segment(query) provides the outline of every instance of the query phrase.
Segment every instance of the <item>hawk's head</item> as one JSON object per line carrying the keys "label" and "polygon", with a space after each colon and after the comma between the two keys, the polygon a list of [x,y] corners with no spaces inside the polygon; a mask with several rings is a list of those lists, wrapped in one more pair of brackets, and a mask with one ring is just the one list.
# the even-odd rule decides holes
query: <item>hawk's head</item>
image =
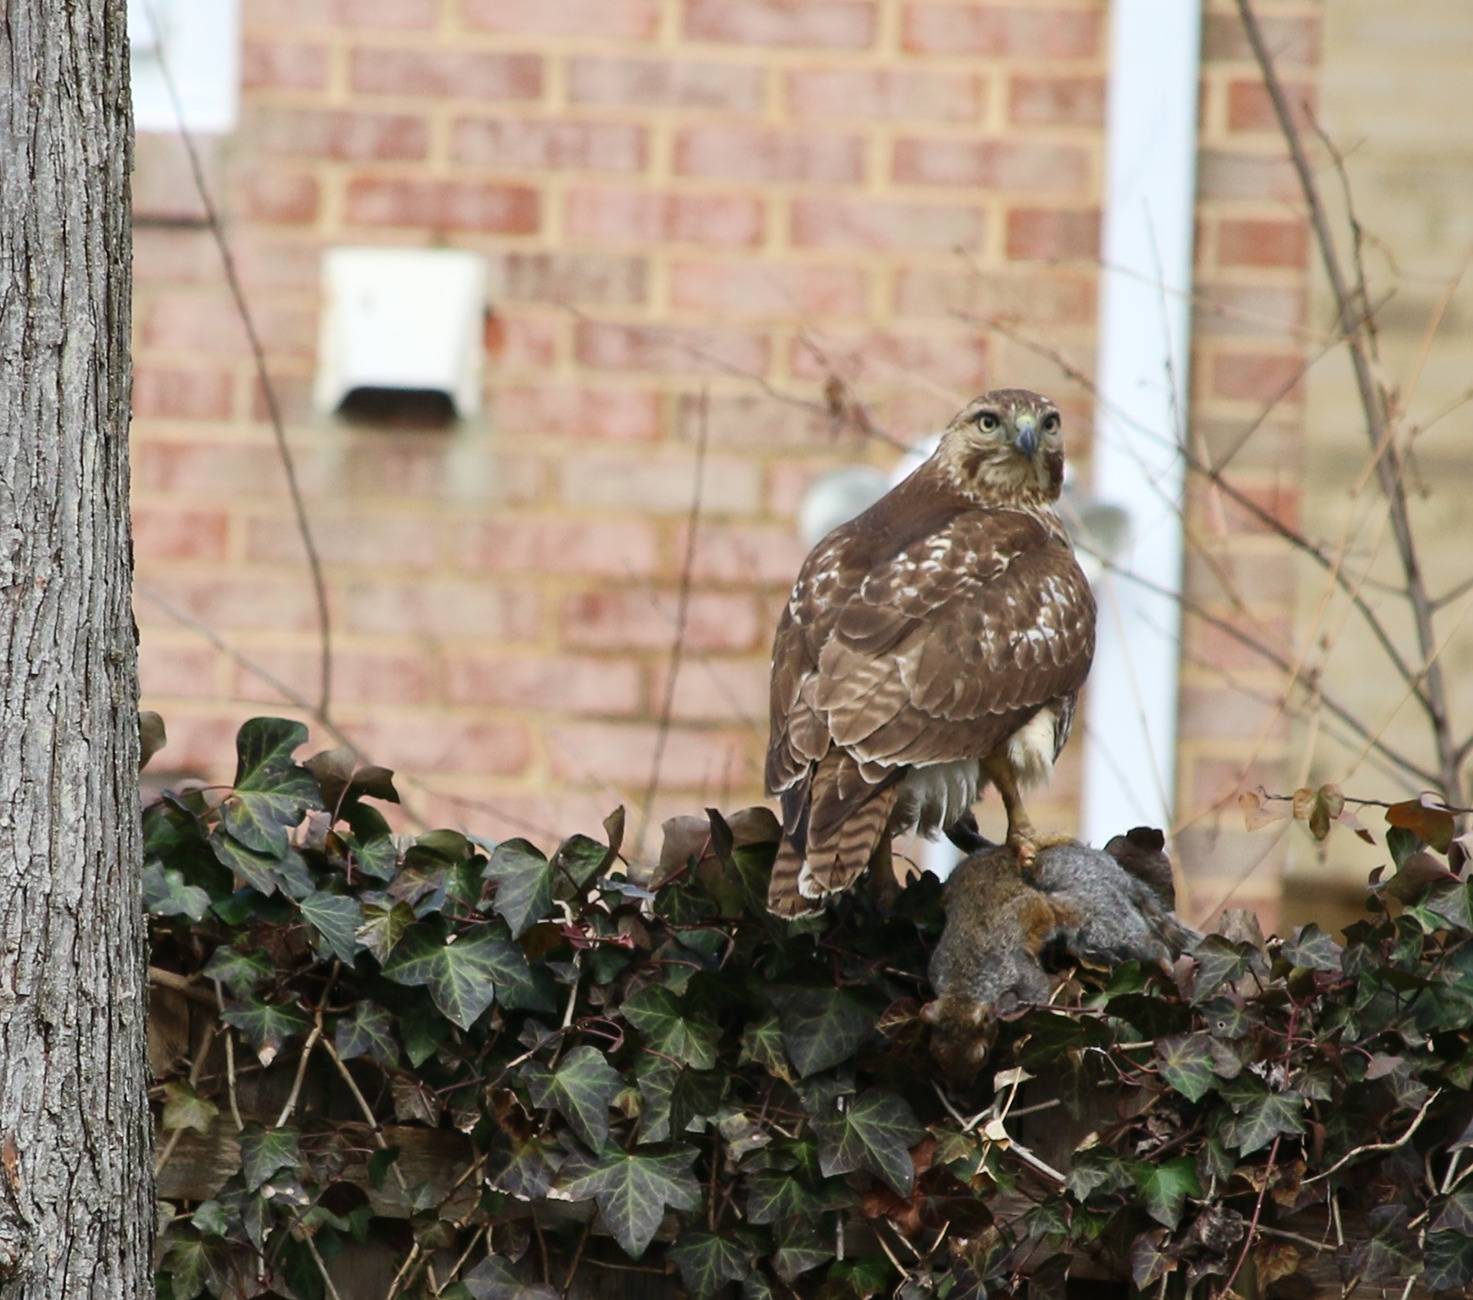
{"label": "hawk's head", "polygon": [[1063,482],[1063,455],[1061,417],[1051,400],[1026,389],[997,389],[974,399],[954,417],[942,438],[938,454],[958,486],[969,495],[991,500],[1033,499],[1056,500]]}

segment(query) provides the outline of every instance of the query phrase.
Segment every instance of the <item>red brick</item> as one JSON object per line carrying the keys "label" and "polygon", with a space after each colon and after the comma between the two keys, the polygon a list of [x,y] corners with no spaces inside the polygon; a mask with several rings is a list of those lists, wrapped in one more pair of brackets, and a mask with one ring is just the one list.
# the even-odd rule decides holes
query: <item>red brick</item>
{"label": "red brick", "polygon": [[923,377],[927,383],[954,387],[959,395],[975,393],[985,387],[988,375],[988,345],[985,339],[967,334],[951,334],[942,336],[906,335],[879,331],[842,341],[822,339],[825,356],[819,357],[799,339],[793,342],[788,363],[794,376],[822,382],[834,367],[848,378],[870,382]]}
{"label": "red brick", "polygon": [[690,39],[757,45],[852,49],[867,48],[873,43],[876,25],[875,5],[867,0],[685,0],[684,33]]}
{"label": "red brick", "polygon": [[582,715],[631,716],[641,711],[642,685],[639,663],[629,659],[587,656],[537,654],[516,656],[482,651],[450,657],[445,664],[447,701],[457,705],[491,705]]}
{"label": "red brick", "polygon": [[1299,357],[1280,353],[1231,352],[1217,355],[1212,366],[1212,393],[1223,398],[1252,401],[1265,404],[1280,400],[1297,402],[1303,400],[1303,383],[1304,363]]}
{"label": "red brick", "polygon": [[[232,443],[138,440],[132,450],[135,489],[206,496],[273,497],[285,494],[285,481],[279,457],[269,443],[262,441]],[[324,458],[297,450],[294,458],[304,492],[327,492],[331,482]]]}
{"label": "red brick", "polygon": [[1096,310],[1096,276],[1059,272],[1042,277],[1033,269],[962,274],[937,270],[904,270],[897,275],[894,295],[897,314],[903,317],[942,317],[954,320],[958,313],[984,318],[996,317],[1025,319],[1032,328],[1042,324],[1092,325]]}
{"label": "red brick", "polygon": [[514,315],[497,317],[501,324],[496,343],[487,350],[498,370],[547,369],[555,364],[559,350],[559,344],[565,333],[568,322],[562,312],[553,317],[533,317],[522,311]]}
{"label": "red brick", "polygon": [[[146,697],[159,696],[197,698],[210,698],[216,695],[215,673],[216,653],[213,647],[201,644],[181,645],[169,644],[151,636],[144,636],[140,642],[139,669],[141,693]],[[228,759],[228,748],[219,756],[223,760]],[[146,608],[140,611],[140,617],[150,612]],[[154,761],[162,764],[161,758]]]}
{"label": "red brick", "polygon": [[184,370],[140,365],[134,370],[132,396],[133,414],[138,419],[224,420],[229,417],[233,404],[234,379],[230,374],[219,371]]}
{"label": "red brick", "polygon": [[1201,489],[1202,495],[1211,498],[1213,504],[1210,518],[1222,520],[1222,525],[1229,534],[1263,535],[1276,532],[1262,517],[1261,513],[1289,528],[1298,529],[1302,494],[1298,486],[1277,480],[1271,483],[1247,483],[1236,480],[1234,487],[1238,495],[1253,503],[1261,514],[1254,512],[1226,494],[1207,485]]}
{"label": "red brick", "polygon": [[757,113],[763,106],[765,74],[761,67],[695,61],[690,59],[618,58],[577,57],[568,62],[568,91],[572,103],[645,109],[659,107],[707,110],[741,114]]}
{"label": "red brick", "polygon": [[522,518],[504,516],[456,531],[456,547],[458,564],[473,571],[613,576],[620,578],[651,576],[657,570],[660,560],[657,528],[652,521],[639,519],[616,521],[539,517]]}
{"label": "red brick", "polygon": [[[253,297],[261,292],[283,290],[315,298],[321,287],[322,245],[313,237],[297,231],[279,231],[257,228],[238,231],[232,240],[232,251],[237,270]],[[218,282],[219,269],[214,277]]]}
{"label": "red brick", "polygon": [[165,507],[135,506],[132,513],[133,540],[136,552],[144,561],[175,560],[221,561],[225,558],[228,546],[229,518],[222,510],[194,510],[171,506]]}
{"label": "red brick", "polygon": [[175,226],[140,225],[134,232],[133,272],[135,284],[143,291],[164,284],[217,284],[221,273],[220,253],[212,235],[206,227],[191,229]]}
{"label": "red brick", "polygon": [[[318,508],[310,516],[313,541],[323,562],[335,572],[342,568],[370,568],[377,571],[400,569],[429,570],[437,564],[439,548],[435,518],[391,517],[329,514]],[[269,564],[295,563],[304,559],[303,544],[295,529],[283,528],[280,516],[254,517],[248,521],[246,556],[250,562]]]}
{"label": "red brick", "polygon": [[787,86],[790,110],[800,117],[821,116],[900,121],[934,120],[958,122],[973,121],[979,116],[982,102],[982,82],[975,75],[912,71],[889,68],[821,68],[789,72]]}
{"label": "red brick", "polygon": [[994,190],[1054,193],[1073,193],[1089,187],[1091,175],[1091,153],[1077,146],[1030,142],[906,137],[895,141],[893,171],[897,182],[972,187]]}
{"label": "red brick", "polygon": [[409,776],[446,773],[513,775],[524,772],[530,764],[533,747],[525,724],[511,721],[473,721],[450,716],[412,714],[396,717],[375,716],[372,720],[343,724],[343,729],[372,762],[383,764]]}
{"label": "red brick", "polygon": [[746,393],[734,395],[681,394],[676,408],[675,437],[689,443],[698,440],[704,425],[705,436],[711,446],[732,446],[747,452],[770,449],[789,450],[836,446],[842,433],[827,414],[807,406],[777,401],[763,393]]}
{"label": "red brick", "polygon": [[1240,200],[1258,203],[1299,201],[1303,196],[1288,156],[1243,153],[1222,149],[1204,148],[1198,152],[1198,203],[1205,199]]}
{"label": "red brick", "polygon": [[[229,632],[299,632],[315,634],[318,627],[317,604],[304,572],[300,581],[284,581],[281,574],[259,577],[238,576],[227,569],[194,576],[169,567],[158,568],[141,552],[138,558],[139,585],[185,615],[219,635]],[[170,617],[160,610],[160,617]]]}
{"label": "red brick", "polygon": [[248,29],[274,33],[278,30],[304,26],[311,27],[333,26],[373,29],[424,29],[433,25],[439,14],[439,0],[251,0],[243,8],[242,17]]}
{"label": "red brick", "polygon": [[1240,690],[1224,689],[1224,684],[1215,682],[1211,685],[1183,684],[1180,694],[1181,731],[1186,736],[1209,738],[1217,742],[1256,740],[1264,736],[1280,742],[1287,736],[1287,720],[1283,710],[1273,700]]}
{"label": "red brick", "polygon": [[288,171],[272,166],[247,164],[232,169],[230,180],[235,212],[241,217],[256,221],[287,224],[304,224],[314,222],[319,212],[320,188],[318,178],[310,173]]}
{"label": "red brick", "polygon": [[541,97],[543,85],[543,65],[540,56],[526,53],[475,52],[446,48],[413,49],[386,47],[359,47],[350,52],[349,75],[351,88],[357,93],[479,100],[527,100]]}
{"label": "red brick", "polygon": [[643,258],[595,253],[563,252],[512,252],[499,257],[493,273],[493,300],[567,304],[642,305],[647,299],[648,263]]}
{"label": "red brick", "polygon": [[660,0],[559,0],[555,3],[530,3],[526,0],[462,0],[462,18],[470,28],[533,36],[611,37],[635,39],[650,38],[655,32],[659,21]]}
{"label": "red brick", "polygon": [[865,198],[804,197],[793,199],[791,239],[797,245],[834,249],[950,253],[960,250],[974,250],[981,244],[986,220],[980,208],[924,205]]}
{"label": "red brick", "polygon": [[1308,250],[1308,231],[1303,221],[1296,219],[1224,219],[1218,226],[1218,262],[1223,267],[1238,266],[1303,268]]}
{"label": "red brick", "polygon": [[[579,723],[552,725],[547,730],[547,747],[554,775],[560,780],[576,782],[601,781],[643,790],[657,749],[661,744],[660,729],[654,725],[626,723]],[[751,762],[750,738],[740,733],[722,735],[706,729],[688,730],[672,726],[665,734],[659,784],[665,789],[716,789],[739,773],[744,775]]]}
{"label": "red brick", "polygon": [[568,192],[564,226],[571,237],[615,243],[659,244],[668,242],[741,247],[751,246],[761,241],[764,229],[762,204],[754,197],[731,195],[674,194],[649,191],[600,188],[575,188]]}
{"label": "red brick", "polygon": [[1193,323],[1199,337],[1248,336],[1282,338],[1303,328],[1306,320],[1306,286],[1302,283],[1283,285],[1217,283],[1199,277],[1193,315]]}
{"label": "red brick", "polygon": [[[1257,133],[1265,132],[1278,133],[1281,129],[1269,93],[1260,79],[1235,79],[1227,85],[1227,121],[1229,129],[1234,132]],[[1285,83],[1284,88],[1292,117],[1301,129],[1309,129],[1315,102],[1314,86],[1303,83]]]}
{"label": "red brick", "polygon": [[645,127],[628,123],[518,119],[486,119],[461,118],[452,126],[451,155],[460,164],[512,171],[531,170],[621,172],[642,172],[648,154]]}
{"label": "red brick", "polygon": [[[668,649],[675,639],[678,599],[676,592],[642,589],[605,589],[568,595],[562,602],[560,624],[564,644],[584,649]],[[740,652],[754,649],[771,634],[767,623],[758,621],[757,608],[750,596],[733,593],[697,592],[689,595],[685,642],[687,650]]]}
{"label": "red brick", "polygon": [[343,622],[345,631],[434,640],[455,636],[479,640],[489,636],[501,641],[530,641],[539,634],[541,619],[540,597],[533,591],[489,586],[485,583],[442,580],[400,583],[379,579],[344,584],[341,605],[346,613]]}
{"label": "red brick", "polygon": [[728,263],[705,261],[678,261],[670,269],[670,300],[676,310],[711,314],[716,320],[729,316],[792,318],[829,315],[863,316],[867,309],[867,284],[864,272],[857,267],[763,262]]}
{"label": "red brick", "polygon": [[[189,155],[178,133],[139,132],[135,142],[134,165],[130,181],[134,225],[155,221],[178,225],[188,223],[202,224],[208,219],[193,174]],[[210,193],[220,193],[223,168],[218,137],[206,137],[196,143],[196,152]]]}
{"label": "red brick", "polygon": [[350,182],[347,195],[347,223],[370,226],[403,226],[516,234],[534,233],[540,224],[538,193],[532,188],[518,185],[436,180],[360,177]]}
{"label": "red brick", "polygon": [[[671,717],[680,722],[746,723],[761,735],[766,735],[770,667],[764,658],[742,657],[716,657],[704,655],[697,660],[685,660],[677,678],[671,706]],[[662,701],[665,697],[670,662],[666,658],[653,669],[650,699]]]}
{"label": "red brick", "polygon": [[329,59],[327,48],[322,45],[247,39],[242,46],[241,83],[245,89],[278,89],[311,90],[326,87]]}
{"label": "red brick", "polygon": [[663,373],[703,373],[714,370],[757,376],[766,374],[770,348],[764,335],[727,327],[677,326],[663,323],[643,326],[604,321],[582,320],[576,328],[576,352],[579,362],[595,369]]}
{"label": "red brick", "polygon": [[[572,505],[650,514],[683,514],[690,509],[693,485],[693,456],[683,451],[661,454],[643,450],[629,457],[595,452],[562,461],[561,478],[564,501]],[[702,509],[710,514],[755,512],[759,503],[759,466],[750,460],[720,456],[707,456],[702,481]]]}
{"label": "red brick", "polygon": [[852,184],[862,180],[864,163],[862,144],[856,136],[759,127],[722,125],[689,126],[676,134],[674,167],[677,174],[712,178],[728,182],[793,182]]}
{"label": "red brick", "polygon": [[245,127],[253,143],[266,155],[346,161],[400,161],[421,159],[426,155],[429,141],[428,122],[419,116],[368,112],[354,109],[317,109],[258,105],[251,110]]}
{"label": "red brick", "polygon": [[[1279,16],[1261,15],[1259,21],[1267,47],[1277,65],[1313,65],[1319,58],[1320,20],[1313,16]],[[1204,15],[1202,55],[1205,62],[1233,62],[1256,63],[1239,15],[1235,13],[1209,13]]]}
{"label": "red brick", "polygon": [[1009,117],[1014,124],[1025,126],[1101,126],[1104,120],[1105,86],[1103,78],[1071,74],[1056,76],[1015,75],[1009,84]]}
{"label": "red brick", "polygon": [[1098,258],[1100,231],[1100,213],[1092,209],[1011,208],[1007,217],[1006,254],[1010,261],[1042,260],[1090,260]]}
{"label": "red brick", "polygon": [[921,3],[907,5],[902,16],[902,45],[907,51],[950,56],[977,55],[996,58],[1080,59],[1101,53],[1102,22],[1099,12],[986,4],[941,4]]}
{"label": "red brick", "polygon": [[[331,690],[334,704],[426,704],[436,699],[434,661],[425,654],[371,650],[338,644],[333,647]],[[316,649],[278,649],[258,647],[251,649],[250,663],[267,671],[298,699],[316,700],[320,687],[320,659]],[[237,698],[275,704],[293,700],[256,672],[239,663],[233,666],[233,693]]]}
{"label": "red brick", "polygon": [[[249,356],[247,340],[236,307],[224,290],[215,293],[182,291],[157,294],[144,310],[140,333],[143,346],[201,354]],[[305,309],[274,304],[252,310],[256,325],[268,352],[303,353],[315,346],[316,325],[313,313]]]}
{"label": "red brick", "polygon": [[[1183,653],[1188,663],[1207,670],[1237,676],[1241,674],[1266,672],[1278,675],[1280,670],[1256,648],[1214,626],[1189,616],[1184,624]],[[1291,618],[1287,614],[1278,618],[1265,618],[1256,612],[1251,617],[1226,609],[1215,616],[1242,633],[1244,637],[1273,651],[1283,659],[1292,661],[1294,657]]]}
{"label": "red brick", "polygon": [[[809,549],[791,524],[716,523],[703,521],[698,529],[692,567],[692,575],[698,582],[790,588]],[[684,554],[687,529],[682,528],[676,545]]]}
{"label": "red brick", "polygon": [[543,385],[500,388],[493,394],[492,425],[499,432],[507,435],[624,441],[648,441],[659,437],[661,429],[660,404],[657,394],[640,390],[576,387],[562,382]]}

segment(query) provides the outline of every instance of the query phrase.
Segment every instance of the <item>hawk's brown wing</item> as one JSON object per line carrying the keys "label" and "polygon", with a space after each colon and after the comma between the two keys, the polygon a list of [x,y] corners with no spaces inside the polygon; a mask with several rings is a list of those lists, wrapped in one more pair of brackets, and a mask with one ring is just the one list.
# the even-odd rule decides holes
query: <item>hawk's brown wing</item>
{"label": "hawk's brown wing", "polygon": [[[1093,652],[1095,607],[1087,582],[1064,538],[1031,513],[999,508],[954,510],[924,530],[912,529],[889,549],[868,535],[865,516],[833,534],[807,560],[779,625],[774,651],[767,779],[770,792],[782,795],[785,829],[801,854],[831,843],[850,815],[895,782],[907,766],[986,756],[1047,703],[1072,698],[1084,681]],[[865,867],[864,860],[839,864],[831,888],[840,888]],[[815,780],[842,756],[843,771]]]}

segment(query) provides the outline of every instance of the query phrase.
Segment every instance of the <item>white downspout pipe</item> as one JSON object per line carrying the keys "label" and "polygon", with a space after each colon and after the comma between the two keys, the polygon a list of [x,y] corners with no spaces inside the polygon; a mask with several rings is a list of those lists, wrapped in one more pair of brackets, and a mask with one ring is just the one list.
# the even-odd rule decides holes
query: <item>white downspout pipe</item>
{"label": "white downspout pipe", "polygon": [[[1094,496],[1127,510],[1131,532],[1116,565],[1166,592],[1180,592],[1183,550],[1184,466],[1177,441],[1185,435],[1190,345],[1201,0],[1114,0],[1110,7],[1109,73],[1095,438],[1092,459]],[[1105,575],[1098,584],[1099,640],[1084,712],[1082,836],[1096,845],[1136,824],[1170,827],[1174,800],[1181,608],[1170,596],[1155,594],[1122,574]]]}

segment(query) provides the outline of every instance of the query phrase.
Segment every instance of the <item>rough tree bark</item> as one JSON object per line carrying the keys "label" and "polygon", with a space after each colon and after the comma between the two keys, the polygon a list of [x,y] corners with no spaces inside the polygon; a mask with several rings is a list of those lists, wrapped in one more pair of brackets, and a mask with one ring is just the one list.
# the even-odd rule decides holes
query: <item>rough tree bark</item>
{"label": "rough tree bark", "polygon": [[0,28],[0,1299],[151,1296],[153,1192],[145,1062],[145,940],[139,882],[136,633],[132,622],[127,450],[131,257],[128,185],[131,141],[125,0],[7,0]]}

